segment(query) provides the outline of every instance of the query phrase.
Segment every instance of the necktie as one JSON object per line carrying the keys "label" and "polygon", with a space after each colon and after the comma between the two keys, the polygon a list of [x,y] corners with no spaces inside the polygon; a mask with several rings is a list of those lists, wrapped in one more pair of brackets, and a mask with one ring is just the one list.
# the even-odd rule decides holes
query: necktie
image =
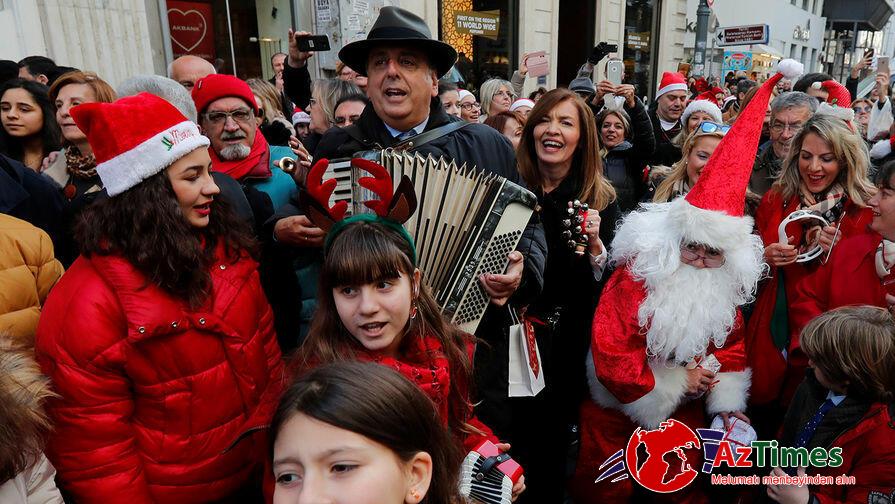
{"label": "necktie", "polygon": [[799,432],[796,438],[795,447],[805,447],[813,436],[817,428],[826,414],[836,405],[828,398],[818,409],[811,419]]}
{"label": "necktie", "polygon": [[416,136],[416,131],[412,129],[408,131],[400,134],[397,138],[400,141],[404,141],[415,136]]}

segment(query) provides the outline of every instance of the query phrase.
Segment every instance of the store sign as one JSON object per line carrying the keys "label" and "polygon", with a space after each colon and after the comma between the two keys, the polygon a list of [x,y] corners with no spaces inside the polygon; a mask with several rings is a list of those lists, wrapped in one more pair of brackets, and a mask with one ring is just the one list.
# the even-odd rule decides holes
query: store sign
{"label": "store sign", "polygon": [[743,71],[750,71],[753,67],[753,58],[751,52],[733,51],[724,51],[724,56],[722,68],[722,72],[734,71],[732,72]]}
{"label": "store sign", "polygon": [[810,18],[806,23],[804,30],[800,25],[796,25],[793,31],[793,40],[808,41],[810,40]]}
{"label": "store sign", "polygon": [[168,9],[168,20],[174,58],[186,55],[194,55],[210,61],[214,60],[216,56],[215,52],[212,5],[208,3],[190,2],[171,0],[167,1]]}
{"label": "store sign", "polygon": [[721,28],[716,37],[716,45],[721,47],[726,46],[731,46],[757,44],[767,44],[769,40],[769,26],[765,24],[760,25],[752,25],[729,27]]}
{"label": "store sign", "polygon": [[645,51],[649,50],[650,36],[650,32],[627,32],[625,40],[625,45],[632,50],[638,50]]}
{"label": "store sign", "polygon": [[454,13],[455,27],[456,32],[460,34],[483,36],[484,37],[496,40],[498,37],[500,14],[499,10],[491,11],[457,11]]}

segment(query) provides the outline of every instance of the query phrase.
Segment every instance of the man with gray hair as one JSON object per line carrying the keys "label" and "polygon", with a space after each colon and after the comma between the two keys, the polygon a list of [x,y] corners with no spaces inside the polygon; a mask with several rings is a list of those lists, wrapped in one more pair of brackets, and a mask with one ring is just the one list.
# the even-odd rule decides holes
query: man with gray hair
{"label": "man with gray hair", "polygon": [[816,111],[818,104],[816,99],[802,92],[794,91],[780,94],[771,102],[770,123],[769,127],[770,139],[761,146],[758,151],[749,184],[749,190],[760,196],[766,192],[776,180],[780,174],[782,162],[789,153],[791,142],[794,137],[801,129],[804,124]]}

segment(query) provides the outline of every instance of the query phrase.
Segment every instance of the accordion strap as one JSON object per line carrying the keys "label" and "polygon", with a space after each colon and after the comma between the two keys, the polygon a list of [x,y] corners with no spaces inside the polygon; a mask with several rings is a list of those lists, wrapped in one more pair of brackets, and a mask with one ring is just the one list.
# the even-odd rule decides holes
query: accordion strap
{"label": "accordion strap", "polygon": [[[429,130],[398,143],[392,147],[393,150],[400,151],[410,150],[418,147],[468,126],[471,123],[464,121],[453,121],[443,125]],[[373,147],[381,149],[382,147],[372,140],[368,138],[364,138],[360,130],[356,125],[353,124],[343,129],[352,138],[368,148]]]}

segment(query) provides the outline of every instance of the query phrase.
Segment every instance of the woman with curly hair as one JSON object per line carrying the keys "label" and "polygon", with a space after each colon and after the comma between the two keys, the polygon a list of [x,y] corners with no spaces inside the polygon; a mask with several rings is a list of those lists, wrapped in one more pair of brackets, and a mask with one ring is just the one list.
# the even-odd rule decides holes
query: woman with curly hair
{"label": "woman with curly hair", "polygon": [[254,502],[261,494],[261,474],[266,458],[266,431],[282,387],[282,361],[273,330],[271,310],[261,288],[250,230],[217,196],[220,191],[210,175],[209,140],[171,104],[153,95],[143,93],[111,103],[87,103],[72,109],[72,116],[92,146],[101,180],[109,196],[83,210],[75,231],[82,253],[48,297],[37,332],[37,356],[44,372],[52,379],[60,396],[48,408],[55,427],[46,452],[58,469],[60,485],[79,502],[155,502],[180,503],[229,499],[235,502]]}

